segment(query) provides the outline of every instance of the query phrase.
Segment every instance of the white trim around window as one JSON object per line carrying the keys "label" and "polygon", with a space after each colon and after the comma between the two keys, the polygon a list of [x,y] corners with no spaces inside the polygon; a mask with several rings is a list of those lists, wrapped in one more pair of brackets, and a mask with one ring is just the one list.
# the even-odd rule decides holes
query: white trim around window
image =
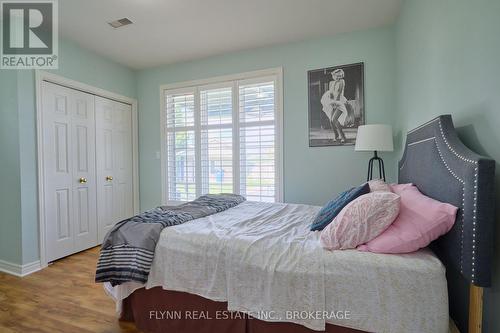
{"label": "white trim around window", "polygon": [[[240,105],[238,87],[267,80],[274,82],[274,126],[275,162],[274,166],[275,172],[274,178],[275,193],[274,198],[276,202],[283,202],[283,68],[274,68],[192,81],[170,84],[160,85],[161,160],[162,204],[174,205],[185,202],[169,198],[168,169],[169,162],[167,138],[168,133],[167,124],[167,117],[165,95],[193,93],[194,97],[194,123],[185,127],[194,129],[195,135],[195,145],[200,148],[196,148],[196,197],[202,193],[200,158],[201,142],[200,131],[200,91],[208,88],[213,89],[228,87],[232,87],[232,122],[229,126],[239,139],[240,125],[239,121]],[[233,158],[233,192],[239,193],[240,189],[239,179],[240,169],[239,157],[240,153],[240,144],[233,144],[232,150]],[[212,125],[204,125],[206,129]]]}

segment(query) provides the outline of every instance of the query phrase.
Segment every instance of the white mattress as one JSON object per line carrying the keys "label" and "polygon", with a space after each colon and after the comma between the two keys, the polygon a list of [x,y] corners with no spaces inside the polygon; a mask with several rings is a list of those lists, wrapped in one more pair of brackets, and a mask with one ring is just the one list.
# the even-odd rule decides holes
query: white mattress
{"label": "white mattress", "polygon": [[[263,320],[295,322],[315,330],[323,330],[327,323],[373,332],[448,332],[448,309],[447,286],[443,264],[428,250],[421,250],[412,254],[396,255],[375,254],[351,250],[330,252],[321,248],[319,241],[319,233],[309,231],[308,227],[320,207],[304,205],[245,202],[236,207],[215,215],[191,221],[179,226],[166,228],[162,231],[146,288],[161,286],[165,289],[188,292],[219,301],[227,301],[229,310],[245,311]],[[136,283],[127,283],[114,288],[106,284],[107,291],[119,303],[134,290],[143,286]]]}

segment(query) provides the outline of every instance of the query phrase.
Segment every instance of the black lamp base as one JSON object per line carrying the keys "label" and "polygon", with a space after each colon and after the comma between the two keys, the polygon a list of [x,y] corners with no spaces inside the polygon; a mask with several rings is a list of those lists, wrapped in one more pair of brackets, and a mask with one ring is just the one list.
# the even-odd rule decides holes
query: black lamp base
{"label": "black lamp base", "polygon": [[384,180],[385,181],[386,181],[385,174],[384,162],[383,161],[380,157],[378,157],[377,151],[374,151],[374,157],[373,157],[369,160],[368,169],[367,181],[369,181],[373,179],[373,165],[375,161],[378,161],[379,171],[379,178]]}

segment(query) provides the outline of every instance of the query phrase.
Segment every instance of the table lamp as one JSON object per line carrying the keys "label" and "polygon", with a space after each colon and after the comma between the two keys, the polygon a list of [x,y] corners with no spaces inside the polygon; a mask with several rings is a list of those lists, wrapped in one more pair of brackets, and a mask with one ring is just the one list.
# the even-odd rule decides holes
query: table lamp
{"label": "table lamp", "polygon": [[392,128],[390,125],[376,124],[371,124],[369,125],[362,125],[358,127],[357,137],[356,138],[355,151],[374,151],[374,156],[369,160],[368,169],[367,181],[373,179],[373,165],[376,160],[378,162],[380,178],[385,181],[385,173],[384,164],[382,158],[378,157],[378,151],[393,151],[393,143]]}

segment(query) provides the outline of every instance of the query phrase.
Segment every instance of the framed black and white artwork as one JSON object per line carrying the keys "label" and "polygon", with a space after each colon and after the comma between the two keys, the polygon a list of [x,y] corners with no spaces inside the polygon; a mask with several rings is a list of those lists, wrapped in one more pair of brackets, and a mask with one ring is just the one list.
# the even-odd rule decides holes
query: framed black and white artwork
{"label": "framed black and white artwork", "polygon": [[364,63],[351,64],[332,67],[308,71],[309,142],[309,147],[354,145],[357,133],[357,128],[365,123],[364,92]]}

